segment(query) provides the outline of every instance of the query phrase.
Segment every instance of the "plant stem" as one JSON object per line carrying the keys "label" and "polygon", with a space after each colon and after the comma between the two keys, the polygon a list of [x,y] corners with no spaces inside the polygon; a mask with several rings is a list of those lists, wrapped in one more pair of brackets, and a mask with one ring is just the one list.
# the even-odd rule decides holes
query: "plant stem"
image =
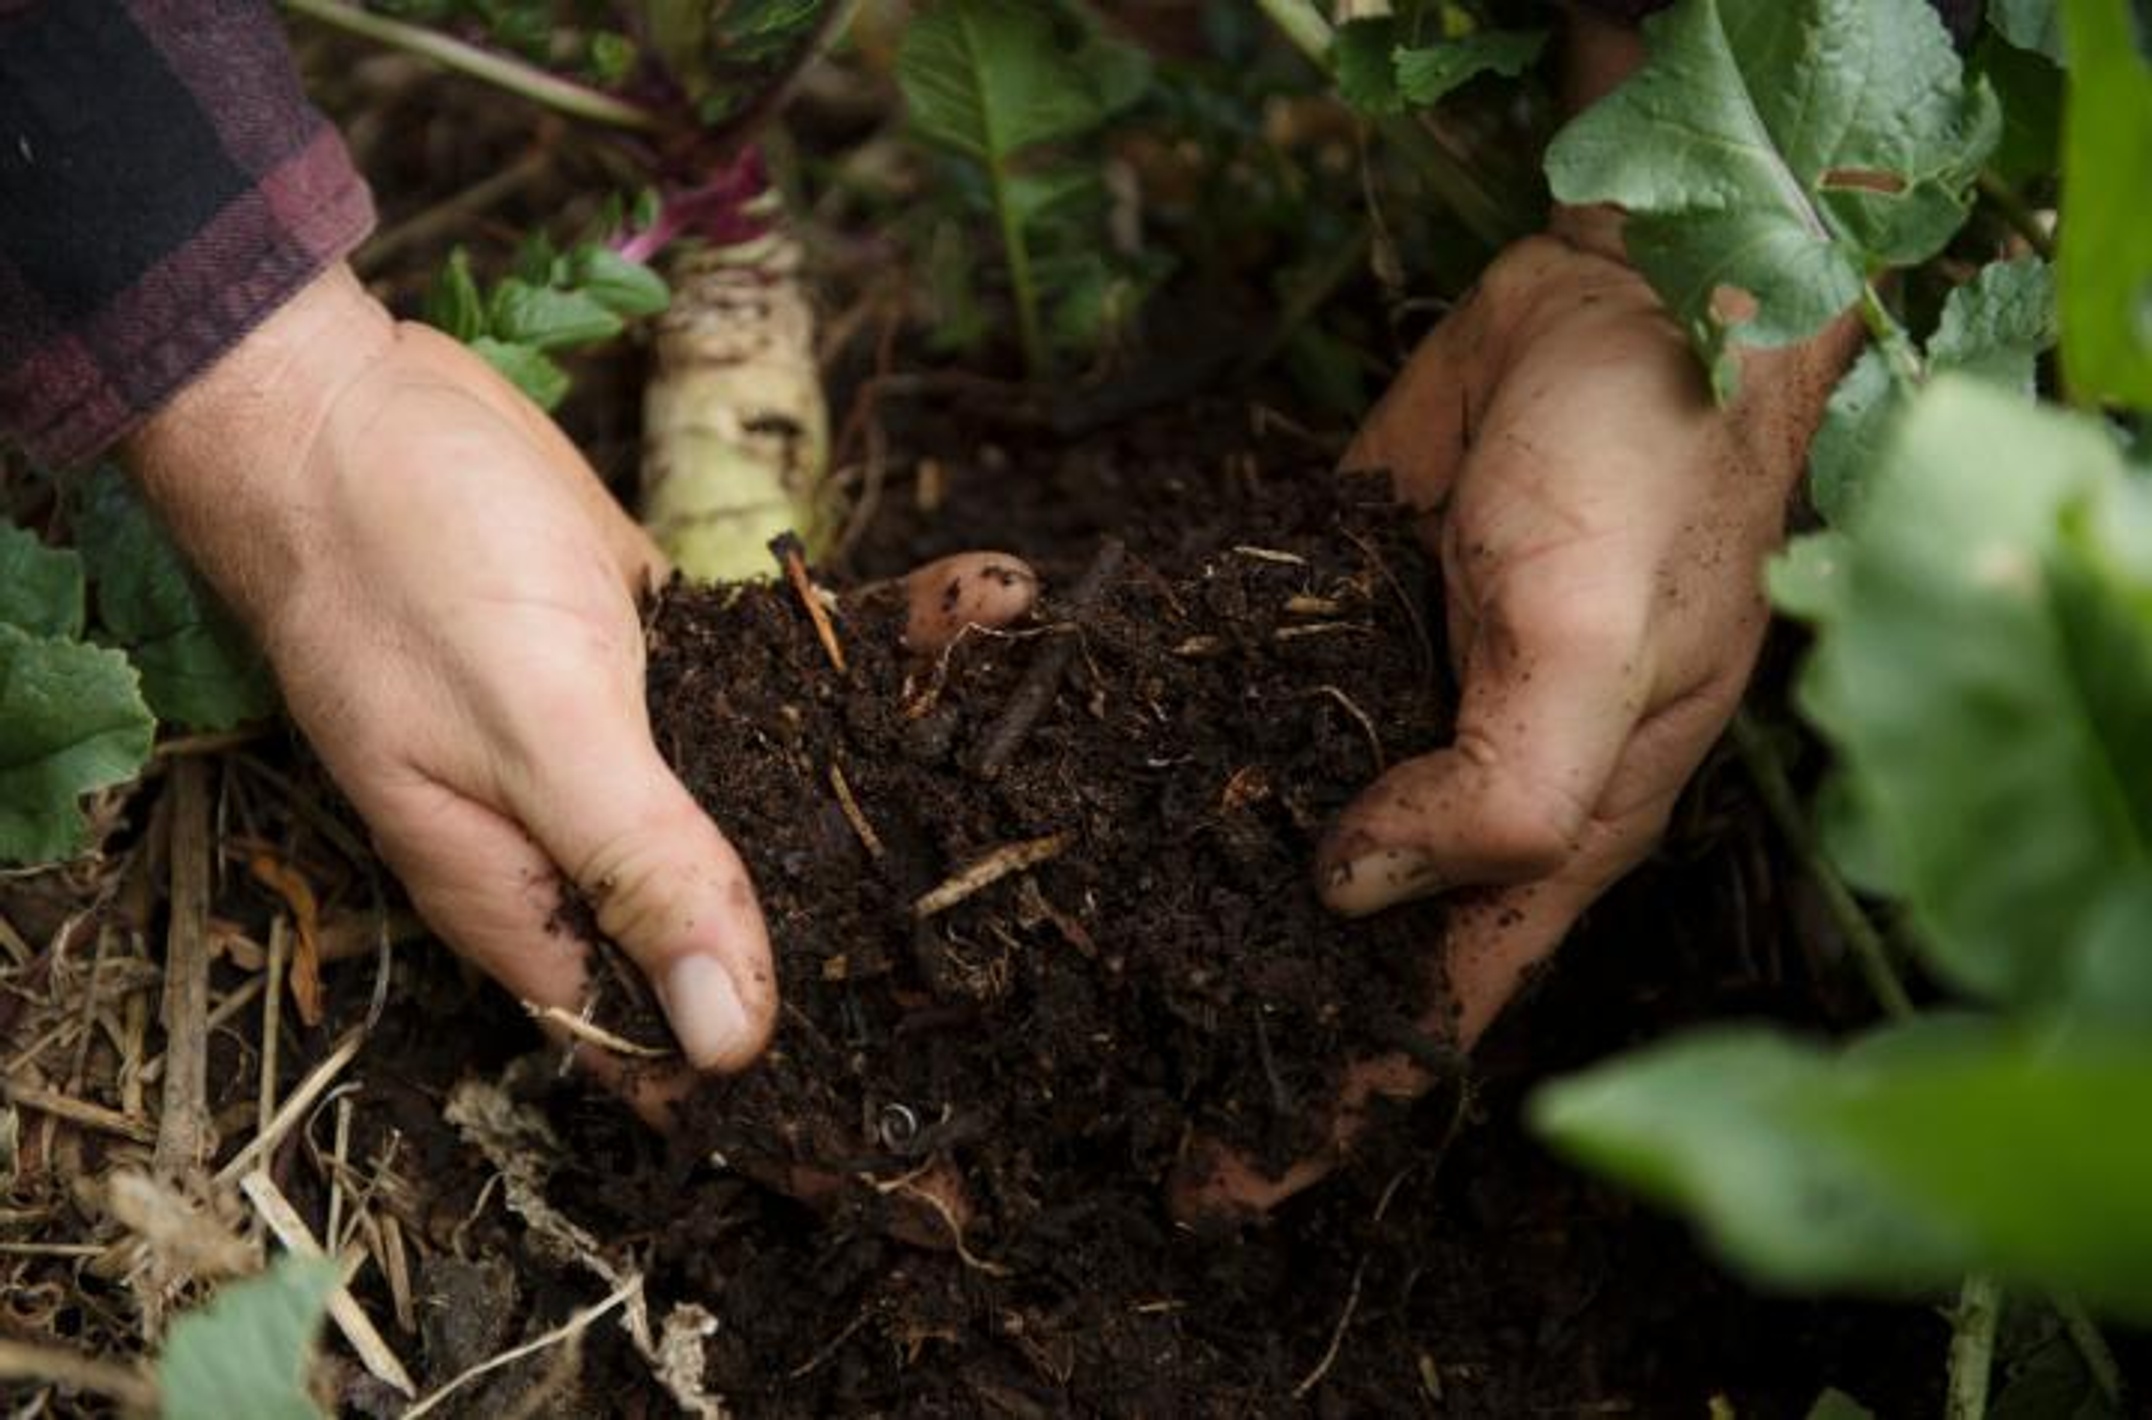
{"label": "plant stem", "polygon": [[1994,1279],[1977,1273],[1965,1279],[1952,1318],[1953,1331],[1949,1363],[1945,1420],[1983,1420],[1987,1412],[1995,1340],[2003,1304],[2003,1291]]}
{"label": "plant stem", "polygon": [[1008,269],[1011,291],[1017,314],[1020,341],[1027,373],[1034,379],[1043,379],[1050,373],[1047,349],[1041,324],[1037,292],[1021,217],[1011,200],[1009,177],[1004,161],[996,159],[988,163],[993,202]]}
{"label": "plant stem", "polygon": [[1892,377],[1901,394],[1912,395],[1925,383],[1926,373],[1919,354],[1906,330],[1889,311],[1872,281],[1863,281],[1860,308],[1863,321],[1882,354]]}
{"label": "plant stem", "polygon": [[1731,723],[1731,738],[1761,796],[1767,813],[1823,895],[1827,909],[1843,934],[1874,997],[1887,1016],[1900,1021],[1912,1018],[1916,1010],[1896,971],[1884,939],[1820,847],[1797,800],[1779,755],[1764,733],[1744,709]]}
{"label": "plant stem", "polygon": [[[1454,152],[1442,137],[1410,113],[1378,119],[1376,125],[1385,140],[1403,154],[1454,216],[1491,251],[1523,234],[1529,222],[1520,213],[1509,211],[1465,161]],[[1257,0],[1257,6],[1319,72],[1334,77],[1332,55],[1334,34],[1329,22],[1310,0]]]}
{"label": "plant stem", "polygon": [[423,26],[375,14],[340,0],[282,0],[287,9],[327,25],[430,60],[446,68],[473,77],[576,118],[631,131],[648,133],[662,131],[667,125],[660,115],[649,109],[559,77],[529,63],[485,49]]}
{"label": "plant stem", "polygon": [[2124,1384],[2119,1365],[2103,1334],[2076,1298],[2065,1294],[2054,1294],[2049,1300],[2084,1362],[2100,1392],[2109,1403],[2118,1407],[2123,1396]]}
{"label": "plant stem", "polygon": [[2056,254],[2055,240],[2037,214],[2016,190],[1992,170],[1983,170],[1976,179],[1978,192],[2039,257],[2052,262]]}

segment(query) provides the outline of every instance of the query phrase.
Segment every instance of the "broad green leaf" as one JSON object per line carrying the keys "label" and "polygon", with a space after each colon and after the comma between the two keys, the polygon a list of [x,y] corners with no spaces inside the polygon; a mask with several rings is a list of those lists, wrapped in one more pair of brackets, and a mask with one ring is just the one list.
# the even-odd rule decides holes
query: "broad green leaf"
{"label": "broad green leaf", "polygon": [[2152,828],[2144,819],[2145,786],[2132,781],[2152,719],[2152,687],[2122,663],[2107,677],[2079,643],[2106,644],[2116,633],[2102,618],[2117,595],[2067,528],[2111,530],[2142,525],[2152,488],[2128,476],[2104,426],[2029,407],[2016,397],[1958,375],[1940,376],[1908,409],[1837,548],[1836,586],[1827,598],[1804,598],[1818,635],[1799,688],[1802,707],[1836,749],[1849,803],[1903,892],[1934,967],[1963,991],[2015,1001],[2054,1000],[2105,894],[2146,867]]}
{"label": "broad green leaf", "polygon": [[307,1374],[329,1298],[338,1280],[336,1265],[323,1258],[301,1258],[285,1254],[262,1276],[224,1286],[205,1308],[186,1314],[174,1323],[156,1371],[165,1420],[316,1420],[322,1413],[307,1388]]}
{"label": "broad green leaf", "polygon": [[1533,1127],[1569,1155],[1691,1216],[1735,1264],[1768,1283],[1804,1288],[1847,1287],[1896,1292],[1940,1287],[1966,1271],[1986,1271],[2029,1286],[2066,1289],[2127,1315],[2152,1317],[2152,1132],[2138,1127],[2152,1090],[2152,1042],[2140,1036],[2041,1043],[1953,1022],[1892,1030],[1849,1052],[1832,1053],[1762,1030],[1715,1030],[1654,1047],[1543,1088],[1530,1103]]}
{"label": "broad green leaf", "polygon": [[1399,48],[1395,53],[1397,88],[1407,105],[1430,106],[1467,82],[1487,73],[1514,78],[1535,63],[1545,42],[1545,31],[1528,31],[1480,31],[1443,44],[1417,48]]}
{"label": "broad green leaf", "polygon": [[452,251],[447,263],[435,278],[426,298],[423,316],[428,323],[459,340],[468,342],[477,338],[484,331],[486,318],[484,305],[471,269],[467,251],[459,246]]}
{"label": "broad green leaf", "polygon": [[[2000,127],[1997,104],[1984,84],[1965,85],[1951,41],[1926,0],[1683,0],[1645,23],[1650,60],[1618,90],[1586,111],[1558,135],[1546,158],[1555,197],[1568,203],[1614,202],[1628,210],[1628,253],[1697,340],[1722,395],[1731,391],[1735,368],[1724,349],[1730,333],[1752,345],[1781,345],[1809,337],[1854,303],[1869,271],[1921,261],[1941,248],[1967,215],[1969,188]],[[1721,293],[1746,293],[1752,313]]]}
{"label": "broad green leaf", "polygon": [[568,374],[546,354],[528,345],[506,342],[486,336],[470,342],[472,350],[490,364],[542,410],[553,410],[566,395],[570,385]]}
{"label": "broad green leaf", "polygon": [[33,532],[0,522],[0,623],[14,626],[34,635],[74,639],[82,635],[85,615],[84,577],[79,556],[72,550],[47,547]]}
{"label": "broad green leaf", "polygon": [[[1932,373],[1959,372],[1973,374],[2032,398],[2038,357],[2057,339],[2053,276],[2047,265],[2034,257],[1987,265],[1974,280],[1951,291],[1928,349],[1928,367]],[[1810,452],[1811,494],[1819,512],[1834,525],[1848,516],[1858,499],[1860,483],[1879,458],[1892,420],[1903,405],[1880,352],[1866,350],[1833,392]]]}
{"label": "broad green leaf", "polygon": [[590,343],[616,336],[623,328],[621,318],[589,292],[534,285],[517,278],[507,278],[495,287],[488,308],[488,333],[503,342],[528,346],[541,351]]}
{"label": "broad green leaf", "polygon": [[602,245],[591,243],[578,248],[571,256],[571,277],[573,285],[617,316],[632,317],[655,314],[668,308],[671,294],[663,278],[648,266],[631,260]]}
{"label": "broad green leaf", "polygon": [[2055,0],[1987,0],[1986,11],[1989,24],[2011,44],[2022,50],[2034,51],[2059,64],[2064,60],[2061,12]]}
{"label": "broad green leaf", "polygon": [[2063,184],[2067,216],[2061,226],[2059,268],[2064,370],[2073,397],[2114,401],[2152,410],[2152,220],[2147,220],[2146,193],[2152,193],[2152,64],[2145,59],[2128,0],[2064,0],[2070,65],[2064,127]]}
{"label": "broad green leaf", "polygon": [[2031,51],[2016,48],[1995,37],[1985,37],[1977,44],[1970,61],[1971,70],[1991,84],[2004,111],[2002,133],[1988,165],[2002,181],[2017,187],[2051,176],[2059,167],[2064,81],[2057,64]]}
{"label": "broad green leaf", "polygon": [[156,722],[141,696],[137,674],[120,652],[75,641],[37,637],[11,625],[0,625],[0,860],[24,865],[67,859],[82,848],[86,824],[78,803],[83,794],[133,779],[150,754]]}
{"label": "broad green leaf", "polygon": [[1337,26],[1332,39],[1331,65],[1339,97],[1356,110],[1373,114],[1396,113],[1403,109],[1395,56],[1398,45],[1394,18],[1383,15],[1351,19]]}
{"label": "broad green leaf", "polygon": [[101,635],[124,649],[140,673],[144,697],[160,718],[194,729],[221,730],[274,712],[277,694],[265,658],[216,597],[194,574],[146,505],[118,469],[105,464],[81,484],[75,534],[92,586]]}
{"label": "broad green leaf", "polygon": [[1048,9],[1011,0],[943,0],[908,25],[899,53],[898,76],[914,124],[925,139],[992,167],[1000,167],[1028,148],[1082,134],[1097,126],[1104,115],[1096,90],[1057,39]]}

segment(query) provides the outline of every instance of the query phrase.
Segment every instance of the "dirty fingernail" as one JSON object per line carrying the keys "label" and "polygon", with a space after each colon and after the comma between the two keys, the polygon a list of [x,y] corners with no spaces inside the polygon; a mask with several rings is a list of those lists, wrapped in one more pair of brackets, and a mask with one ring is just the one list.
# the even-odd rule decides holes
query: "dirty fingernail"
{"label": "dirty fingernail", "polygon": [[672,966],[660,989],[669,1022],[685,1053],[693,1063],[702,1068],[738,1064],[752,1036],[748,1017],[728,973],[719,962],[706,955],[688,955]]}
{"label": "dirty fingernail", "polygon": [[1403,901],[1430,894],[1442,886],[1433,860],[1418,850],[1407,848],[1377,849],[1339,862],[1326,874],[1321,885],[1321,896],[1329,909],[1349,917],[1369,915]]}

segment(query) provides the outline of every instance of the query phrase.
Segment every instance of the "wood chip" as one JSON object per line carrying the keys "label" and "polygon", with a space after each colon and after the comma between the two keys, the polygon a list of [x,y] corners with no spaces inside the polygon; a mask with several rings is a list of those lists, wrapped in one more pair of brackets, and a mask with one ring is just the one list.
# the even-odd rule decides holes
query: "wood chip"
{"label": "wood chip", "polygon": [[924,920],[946,911],[1009,875],[1029,869],[1049,860],[1063,852],[1074,839],[1073,833],[1064,831],[1001,846],[968,864],[915,902],[913,908],[914,917]]}
{"label": "wood chip", "polygon": [[142,1144],[155,1146],[159,1139],[159,1131],[147,1121],[54,1091],[34,1086],[11,1084],[6,1089],[7,1100],[18,1107]]}

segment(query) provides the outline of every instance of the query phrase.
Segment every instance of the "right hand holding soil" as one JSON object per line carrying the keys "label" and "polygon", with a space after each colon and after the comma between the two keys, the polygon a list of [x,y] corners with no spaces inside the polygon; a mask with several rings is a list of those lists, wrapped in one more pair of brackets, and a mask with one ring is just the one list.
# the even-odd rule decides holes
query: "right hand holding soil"
{"label": "right hand holding soil", "polygon": [[[1437,952],[1447,991],[1422,1031],[1468,1050],[1591,902],[1652,850],[1683,787],[1736,709],[1769,621],[1759,569],[1782,535],[1786,508],[1824,402],[1856,339],[1845,325],[1803,347],[1749,354],[1741,397],[1724,410],[1714,405],[1690,346],[1643,279],[1621,259],[1614,234],[1584,229],[1604,214],[1570,214],[1601,250],[1563,238],[1529,238],[1499,257],[1469,299],[1428,338],[1360,432],[1343,466],[1386,469],[1444,572],[1449,650],[1463,689],[1453,744],[1390,769],[1339,817],[1319,857],[1318,883],[1333,910],[1360,916],[1415,897],[1448,893],[1453,907]],[[1354,1133],[1371,1096],[1412,1096],[1429,1086],[1428,1072],[1400,1054],[1359,1063],[1346,1078],[1331,1152],[1269,1179],[1229,1153],[1194,1159],[1180,1196],[1182,1212],[1265,1209],[1326,1174]]]}

